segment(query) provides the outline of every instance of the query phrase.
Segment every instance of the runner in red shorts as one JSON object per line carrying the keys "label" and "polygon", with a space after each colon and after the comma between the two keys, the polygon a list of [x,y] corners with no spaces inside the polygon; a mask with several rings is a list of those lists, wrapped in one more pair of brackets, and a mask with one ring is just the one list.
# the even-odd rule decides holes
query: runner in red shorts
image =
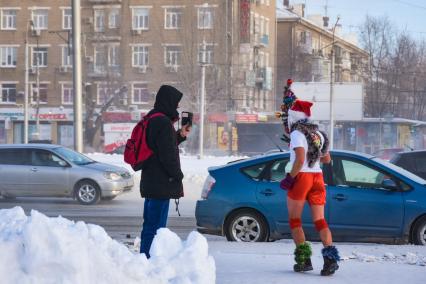
{"label": "runner in red shorts", "polygon": [[301,272],[313,270],[311,259],[312,251],[309,243],[306,242],[301,220],[303,210],[305,202],[307,200],[311,208],[312,218],[324,246],[322,253],[324,260],[324,265],[320,275],[332,275],[339,267],[337,263],[340,259],[337,249],[332,243],[332,235],[324,216],[324,208],[326,201],[326,191],[320,163],[330,163],[331,159],[328,150],[328,140],[326,134],[318,130],[318,125],[314,124],[310,121],[312,102],[297,100],[288,112],[288,121],[290,132],[290,161],[292,165],[292,169],[281,182],[281,187],[287,191],[287,202],[289,217],[289,222],[293,239],[296,245],[294,271]]}

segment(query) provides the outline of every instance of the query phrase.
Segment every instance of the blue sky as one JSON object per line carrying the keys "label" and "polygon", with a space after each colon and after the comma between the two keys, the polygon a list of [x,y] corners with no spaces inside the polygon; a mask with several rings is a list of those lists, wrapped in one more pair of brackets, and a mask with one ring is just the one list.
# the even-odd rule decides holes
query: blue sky
{"label": "blue sky", "polygon": [[[362,24],[365,19],[365,15],[378,16],[387,15],[391,21],[400,30],[407,29],[416,39],[426,39],[426,0],[327,0],[290,0],[290,4],[302,3],[306,4],[305,14],[324,14],[324,6],[328,1],[328,14],[330,18],[330,25],[334,24],[337,14],[341,18],[339,22],[342,26],[344,33],[351,32],[358,33],[358,26]],[[277,6],[282,7],[282,0],[277,0]]]}

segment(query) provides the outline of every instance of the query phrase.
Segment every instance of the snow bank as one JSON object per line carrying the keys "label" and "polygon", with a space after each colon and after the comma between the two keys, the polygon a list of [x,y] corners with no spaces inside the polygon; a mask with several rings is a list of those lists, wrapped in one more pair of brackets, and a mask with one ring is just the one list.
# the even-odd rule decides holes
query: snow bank
{"label": "snow bank", "polygon": [[152,247],[151,252],[152,257],[149,261],[144,255],[132,253],[125,245],[111,239],[106,233],[102,227],[81,222],[76,223],[61,217],[55,218],[49,218],[36,211],[32,211],[30,216],[26,216],[22,208],[16,207],[12,209],[0,210],[0,273],[3,283],[133,283],[174,283],[178,284],[201,283],[215,283],[215,263],[213,258],[208,255],[208,247],[206,239],[197,232],[192,232],[188,237],[187,241],[182,242],[177,235],[166,229],[159,230]]}

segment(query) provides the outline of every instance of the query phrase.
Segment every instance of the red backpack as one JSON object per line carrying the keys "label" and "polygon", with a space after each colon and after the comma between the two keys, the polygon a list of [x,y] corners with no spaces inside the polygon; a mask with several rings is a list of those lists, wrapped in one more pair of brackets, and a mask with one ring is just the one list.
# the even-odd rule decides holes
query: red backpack
{"label": "red backpack", "polygon": [[143,118],[134,128],[131,135],[131,138],[127,140],[124,153],[124,161],[132,166],[132,168],[136,171],[140,170],[147,159],[152,156],[153,152],[149,147],[146,140],[146,130],[150,119],[155,117],[166,116],[162,113],[153,113],[155,114],[143,116]]}

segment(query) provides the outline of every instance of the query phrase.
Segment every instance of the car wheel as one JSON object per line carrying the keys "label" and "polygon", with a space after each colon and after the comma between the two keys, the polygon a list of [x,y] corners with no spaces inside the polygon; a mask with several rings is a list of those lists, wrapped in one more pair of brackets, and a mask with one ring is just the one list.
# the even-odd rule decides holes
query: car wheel
{"label": "car wheel", "polygon": [[417,221],[416,222],[414,225],[413,230],[413,243],[416,245],[426,245],[426,217],[423,217]]}
{"label": "car wheel", "polygon": [[80,181],[76,186],[75,194],[77,201],[81,204],[86,205],[90,205],[94,204],[98,202],[100,198],[100,190],[97,184],[91,181],[87,180],[83,181]]}
{"label": "car wheel", "polygon": [[231,215],[228,219],[225,226],[225,234],[228,241],[249,242],[264,242],[268,240],[269,230],[267,223],[264,217],[260,214],[253,210],[241,210]]}

